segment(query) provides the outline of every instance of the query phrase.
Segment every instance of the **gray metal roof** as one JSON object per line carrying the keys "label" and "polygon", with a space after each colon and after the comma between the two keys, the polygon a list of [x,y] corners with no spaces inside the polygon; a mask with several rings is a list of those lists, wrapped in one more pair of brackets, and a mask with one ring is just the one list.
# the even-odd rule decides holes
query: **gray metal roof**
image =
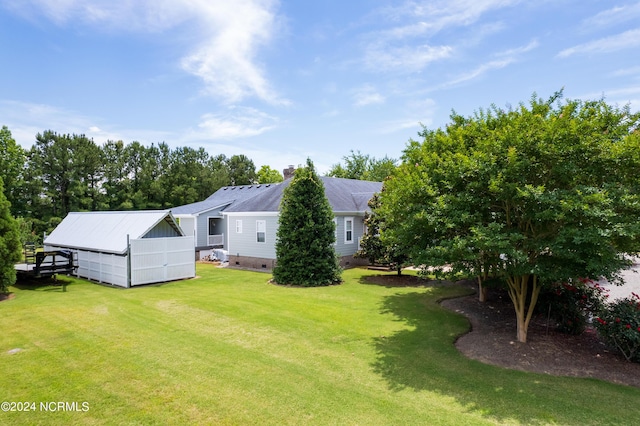
{"label": "gray metal roof", "polygon": [[[374,194],[382,190],[382,182],[375,182],[358,180],[327,177],[320,177],[325,187],[325,194],[331,206],[334,213],[356,213],[368,211],[369,209],[367,204]],[[291,180],[288,180],[278,185],[274,185],[256,196],[247,199],[243,201],[234,203],[223,211],[225,212],[275,212],[279,211],[280,202],[285,188],[287,187]]]}
{"label": "gray metal roof", "polygon": [[198,202],[172,208],[171,210],[174,215],[197,215],[215,209],[221,209],[230,204],[243,201],[258,195],[266,191],[275,186],[281,185],[276,183],[274,184],[264,184],[237,186],[231,186],[223,187],[219,189],[205,200]]}
{"label": "gray metal roof", "polygon": [[175,230],[177,234],[183,236],[184,234],[169,210],[152,210],[148,211],[137,211],[71,212],[65,218],[44,241],[45,245],[119,254],[127,253],[127,235],[132,239],[142,238],[160,223],[164,221]]}

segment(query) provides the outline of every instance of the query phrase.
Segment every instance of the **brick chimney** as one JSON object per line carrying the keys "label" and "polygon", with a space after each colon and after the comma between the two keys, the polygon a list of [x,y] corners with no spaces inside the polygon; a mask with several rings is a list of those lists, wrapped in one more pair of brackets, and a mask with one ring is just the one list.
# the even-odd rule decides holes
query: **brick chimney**
{"label": "brick chimney", "polygon": [[295,171],[295,167],[293,165],[289,165],[288,168],[283,170],[284,181],[285,180],[286,180],[293,177]]}

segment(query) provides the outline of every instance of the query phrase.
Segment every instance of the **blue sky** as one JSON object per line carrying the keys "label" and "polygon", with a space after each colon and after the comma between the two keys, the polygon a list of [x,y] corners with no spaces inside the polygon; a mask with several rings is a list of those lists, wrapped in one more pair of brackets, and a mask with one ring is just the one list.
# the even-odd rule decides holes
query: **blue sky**
{"label": "blue sky", "polygon": [[147,145],[164,141],[171,146],[203,147],[211,154],[247,154],[258,167],[265,164],[279,170],[312,159],[321,173],[354,150],[377,157],[399,158],[409,138],[417,139],[421,123],[432,129],[446,125],[452,109],[465,116],[493,104],[502,107],[529,100],[533,92],[545,98],[564,87],[565,99],[598,99],[603,96],[610,103],[640,110],[640,1],[590,0],[412,0],[325,0],[321,1],[265,0],[0,0],[0,125],[7,125],[20,145],[31,147],[36,133],[51,129],[60,133],[84,133],[98,143],[108,140],[138,141]]}

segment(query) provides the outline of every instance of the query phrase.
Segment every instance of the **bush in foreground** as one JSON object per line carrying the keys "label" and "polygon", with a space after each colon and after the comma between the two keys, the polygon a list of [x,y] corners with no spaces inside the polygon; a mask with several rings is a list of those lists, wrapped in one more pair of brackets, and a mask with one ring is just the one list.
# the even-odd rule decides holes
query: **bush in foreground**
{"label": "bush in foreground", "polygon": [[640,362],[640,296],[632,292],[632,296],[618,300],[605,307],[602,311],[599,317],[596,318],[595,325],[600,335],[606,343],[617,348],[624,356],[629,361]]}
{"label": "bush in foreground", "polygon": [[556,322],[557,330],[563,333],[578,335],[584,332],[590,319],[600,313],[605,306],[606,295],[602,287],[590,279],[581,278],[567,283],[557,283],[544,291],[540,296],[538,312],[543,315],[547,315]]}

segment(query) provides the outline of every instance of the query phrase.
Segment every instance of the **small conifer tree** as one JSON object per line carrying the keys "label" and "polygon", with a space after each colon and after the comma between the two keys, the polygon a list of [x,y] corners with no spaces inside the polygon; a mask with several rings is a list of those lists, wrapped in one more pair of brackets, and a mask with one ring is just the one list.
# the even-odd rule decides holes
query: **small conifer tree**
{"label": "small conifer tree", "polygon": [[317,174],[311,160],[307,159],[307,166],[297,169],[293,178],[284,191],[280,207],[279,227],[277,232],[276,251],[277,262],[273,272],[274,281],[280,284],[307,286],[305,287],[330,285],[340,282],[341,270],[335,250],[335,226],[332,209],[326,196],[323,183]]}

